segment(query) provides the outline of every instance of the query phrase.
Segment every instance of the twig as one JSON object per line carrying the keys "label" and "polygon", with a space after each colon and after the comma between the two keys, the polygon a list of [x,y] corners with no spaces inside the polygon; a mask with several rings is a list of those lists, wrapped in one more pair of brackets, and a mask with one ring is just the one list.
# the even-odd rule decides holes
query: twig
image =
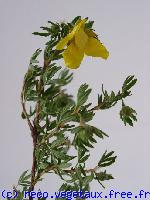
{"label": "twig", "polygon": [[42,176],[46,173],[50,171],[55,169],[55,166],[50,166],[46,167],[40,174],[37,175],[39,176],[35,177],[33,184],[35,185]]}
{"label": "twig", "polygon": [[[37,165],[36,154],[36,150],[38,139],[38,132],[36,126],[37,122],[38,124],[40,119],[39,117],[40,109],[40,96],[43,89],[44,89],[43,84],[43,79],[41,74],[40,79],[38,85],[38,91],[39,95],[37,96],[39,96],[36,106],[36,112],[34,122],[34,127],[32,132],[33,144],[33,161],[32,165],[31,178],[31,182],[30,186],[29,191],[33,191],[34,189],[34,187],[36,183],[35,184],[36,169]],[[44,60],[43,72],[46,69],[50,62],[51,61],[48,61]],[[31,197],[29,197],[29,200],[33,200],[33,198]]]}

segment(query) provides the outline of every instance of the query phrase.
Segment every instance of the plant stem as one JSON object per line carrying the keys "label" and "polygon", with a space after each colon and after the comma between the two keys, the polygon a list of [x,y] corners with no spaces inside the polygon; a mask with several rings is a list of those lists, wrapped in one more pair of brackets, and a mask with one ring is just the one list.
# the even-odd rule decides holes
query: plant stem
{"label": "plant stem", "polygon": [[39,176],[35,177],[34,182],[34,186],[42,176],[46,173],[52,170],[55,170],[55,166],[50,166],[46,167],[40,174],[37,175]]}
{"label": "plant stem", "polygon": [[[29,189],[29,191],[33,191],[36,183],[35,180],[37,164],[36,153],[37,144],[38,140],[38,131],[36,127],[36,124],[39,123],[40,119],[40,115],[39,117],[40,111],[40,97],[42,92],[44,88],[42,75],[41,74],[40,79],[38,85],[38,95],[39,97],[37,101],[36,108],[35,107],[36,111],[35,117],[33,122],[34,124],[34,126],[32,131],[33,147],[33,159],[32,164],[31,179],[31,183]],[[43,72],[49,64],[51,62],[48,62],[44,61]],[[29,200],[33,200],[33,199],[30,195]]]}
{"label": "plant stem", "polygon": [[[33,161],[32,165],[31,178],[31,182],[30,186],[29,191],[33,191],[34,190],[34,186],[35,186],[34,182],[36,171],[36,167],[37,163],[36,158],[36,154],[35,156],[36,150],[37,138],[38,134],[36,129],[34,125],[33,133],[32,131],[33,145]],[[29,200],[31,200],[34,198],[30,197],[29,196]]]}

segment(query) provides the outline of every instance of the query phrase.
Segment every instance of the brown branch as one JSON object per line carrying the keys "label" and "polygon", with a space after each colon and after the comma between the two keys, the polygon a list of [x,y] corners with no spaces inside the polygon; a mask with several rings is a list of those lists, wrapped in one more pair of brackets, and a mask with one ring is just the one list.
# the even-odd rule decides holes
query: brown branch
{"label": "brown branch", "polygon": [[95,106],[88,111],[94,111],[102,109],[101,108],[104,104],[104,102],[103,102],[100,104]]}
{"label": "brown branch", "polygon": [[[29,191],[33,191],[34,189],[34,181],[36,173],[36,165],[37,163],[35,154],[36,152],[37,137],[38,136],[37,129],[36,130],[35,125],[32,132],[33,144],[33,161],[32,165],[31,178],[31,182],[30,186]],[[30,197],[29,196],[29,200],[31,200],[34,198]]]}
{"label": "brown branch", "polygon": [[[33,123],[34,123],[34,127],[32,132],[33,144],[33,160],[32,165],[31,178],[31,182],[30,186],[29,191],[33,191],[36,183],[35,180],[37,164],[36,155],[36,150],[38,139],[38,132],[36,126],[37,122],[38,124],[40,120],[39,113],[40,115],[40,97],[42,92],[44,88],[43,79],[41,74],[40,79],[38,85],[38,97],[39,97],[37,101],[36,108],[35,107],[36,111],[35,117]],[[50,62],[51,61],[44,61],[43,72],[46,69]],[[33,200],[33,198],[31,197],[29,197],[29,200]]]}
{"label": "brown branch", "polygon": [[[32,183],[34,179],[35,175],[36,160],[35,153],[37,138],[36,130],[34,124],[33,126],[29,118],[28,114],[26,110],[26,106],[24,100],[24,93],[25,83],[24,81],[23,88],[21,94],[21,103],[23,110],[23,112],[26,118],[31,131],[31,135],[33,139],[33,162],[32,167],[31,180],[31,184],[29,190],[30,191],[32,191],[34,189],[34,185]],[[31,196],[30,198],[29,196],[29,200],[32,200]]]}
{"label": "brown branch", "polygon": [[21,103],[23,110],[23,112],[26,118],[31,131],[31,134],[33,130],[33,126],[29,118],[27,113],[25,104],[24,99],[24,87],[23,85],[23,89],[21,93]]}

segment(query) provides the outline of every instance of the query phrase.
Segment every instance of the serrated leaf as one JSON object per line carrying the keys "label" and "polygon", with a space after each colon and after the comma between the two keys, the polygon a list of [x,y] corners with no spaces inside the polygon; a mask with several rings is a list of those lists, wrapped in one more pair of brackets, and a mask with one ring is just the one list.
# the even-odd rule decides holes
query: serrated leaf
{"label": "serrated leaf", "polygon": [[95,173],[96,177],[99,181],[103,181],[107,180],[114,179],[112,175],[111,174],[107,174],[106,171],[107,170],[103,171],[105,172]]}
{"label": "serrated leaf", "polygon": [[64,162],[60,164],[59,163],[59,168],[64,169],[65,169],[71,166],[73,164]]}
{"label": "serrated leaf", "polygon": [[52,150],[53,155],[57,158],[62,160],[69,161],[75,158],[77,156],[70,156],[63,152],[58,149],[56,152],[56,150]]}
{"label": "serrated leaf", "polygon": [[88,184],[93,181],[94,177],[93,172],[91,175],[87,176],[84,178],[83,177],[83,181],[84,185]]}
{"label": "serrated leaf", "polygon": [[92,130],[94,134],[103,139],[105,137],[103,136],[110,137],[108,135],[101,130],[93,126],[92,125]]}
{"label": "serrated leaf", "polygon": [[135,76],[128,76],[124,82],[122,89],[124,91],[122,92],[130,90],[132,86],[133,87],[136,83],[137,81],[138,80],[133,77]]}
{"label": "serrated leaf", "polygon": [[120,117],[122,121],[123,121],[125,125],[128,124],[131,126],[133,126],[133,121],[137,121],[136,115],[137,115],[136,111],[132,108],[128,106],[127,106],[124,104],[123,103],[122,109],[120,111]]}
{"label": "serrated leaf", "polygon": [[43,78],[44,84],[48,85],[49,84],[52,82],[52,77],[62,68],[54,65],[52,65],[50,66],[44,71]]}
{"label": "serrated leaf", "polygon": [[30,60],[30,64],[35,63],[35,62],[37,58],[40,54],[42,51],[41,49],[37,49],[33,54]]}
{"label": "serrated leaf", "polygon": [[27,186],[31,185],[30,184],[30,181],[28,180],[31,176],[31,174],[28,174],[28,170],[27,170],[23,172],[20,177],[18,181],[18,185]]}
{"label": "serrated leaf", "polygon": [[51,147],[52,149],[58,146],[59,146],[65,142],[67,140],[64,138],[60,138],[56,140],[55,140],[51,143]]}
{"label": "serrated leaf", "polygon": [[87,100],[90,93],[91,93],[91,89],[88,89],[88,85],[86,84],[82,84],[79,89],[78,91],[77,98],[77,107],[79,107],[83,105]]}
{"label": "serrated leaf", "polygon": [[86,155],[79,160],[79,163],[84,163],[90,156],[90,154],[89,154],[87,155]]}
{"label": "serrated leaf", "polygon": [[74,18],[71,23],[72,23],[74,26],[76,22],[81,19],[81,16],[78,16]]}
{"label": "serrated leaf", "polygon": [[107,154],[107,151],[105,151],[105,152],[102,156],[99,162],[98,163],[99,168],[100,167],[104,167],[112,165],[115,161],[117,157],[118,156],[113,156],[111,155],[115,152],[113,151],[112,151]]}

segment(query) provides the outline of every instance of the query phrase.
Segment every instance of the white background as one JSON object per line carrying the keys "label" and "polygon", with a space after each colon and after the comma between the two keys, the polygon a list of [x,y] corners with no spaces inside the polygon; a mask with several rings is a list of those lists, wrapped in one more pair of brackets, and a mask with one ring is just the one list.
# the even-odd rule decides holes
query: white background
{"label": "white background", "polygon": [[[149,22],[150,16],[150,0],[115,0],[111,1],[93,0],[66,0],[62,1],[56,0],[0,0],[0,101],[0,189],[6,189],[11,188],[13,184],[16,184],[18,178],[23,171],[31,168],[32,154],[32,142],[26,121],[21,120],[20,92],[24,75],[28,67],[28,63],[31,55],[35,49],[44,47],[45,39],[37,36],[33,36],[32,32],[40,30],[40,26],[45,26],[48,20],[61,21],[70,21],[76,16],[88,17],[96,22],[94,27],[100,38],[110,52],[109,60],[95,59],[87,56],[78,70],[74,70],[74,79],[69,88],[69,92],[75,95],[80,84],[87,82],[93,90],[90,100],[96,103],[97,99],[97,95],[101,90],[101,84],[104,83],[104,87],[110,91],[113,90],[117,92],[121,87],[124,80],[127,76],[133,74],[138,78],[138,82],[133,90],[133,96],[127,99],[126,103],[138,111],[138,121],[133,128],[129,127],[125,127],[119,117],[120,104],[110,110],[97,112],[93,124],[109,134],[109,138],[103,141],[99,139],[95,149],[91,153],[92,157],[87,167],[93,167],[99,159],[102,152],[108,149],[108,151],[114,150],[118,156],[117,162],[107,170],[114,175],[114,180],[104,183],[107,189],[114,189],[118,191],[130,191],[135,192],[139,189],[149,190],[150,186],[150,158],[149,154],[150,150],[150,95],[149,91],[150,81],[150,58],[149,54],[150,40],[150,26]],[[58,176],[49,174],[41,184],[41,188],[50,192],[57,190],[61,183]],[[101,186],[94,182],[90,190],[102,190]]]}

